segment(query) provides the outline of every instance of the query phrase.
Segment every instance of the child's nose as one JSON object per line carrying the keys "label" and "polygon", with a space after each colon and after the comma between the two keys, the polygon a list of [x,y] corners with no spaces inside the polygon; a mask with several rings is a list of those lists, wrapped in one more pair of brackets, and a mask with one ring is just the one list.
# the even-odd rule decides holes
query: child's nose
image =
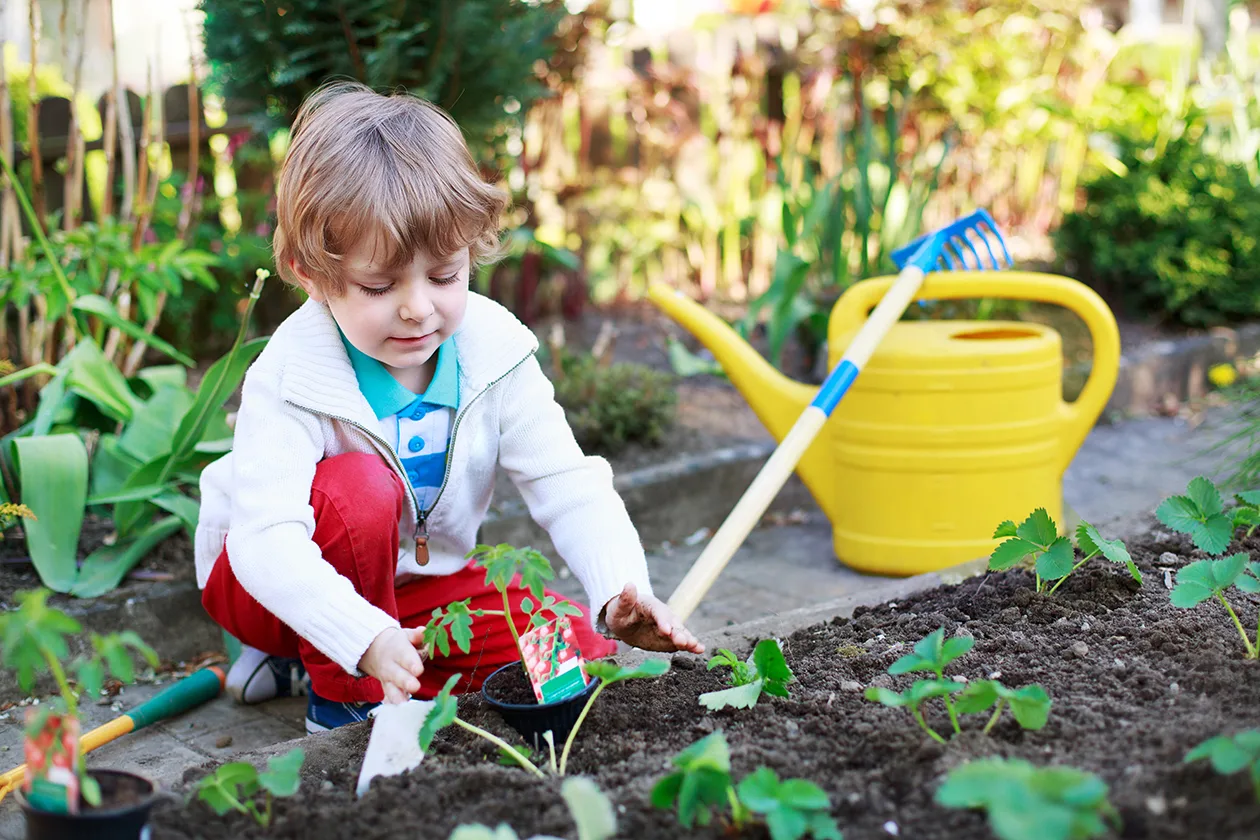
{"label": "child's nose", "polygon": [[422,284],[417,283],[413,287],[411,293],[400,307],[400,316],[406,320],[423,321],[433,314],[435,309],[429,297],[422,288]]}

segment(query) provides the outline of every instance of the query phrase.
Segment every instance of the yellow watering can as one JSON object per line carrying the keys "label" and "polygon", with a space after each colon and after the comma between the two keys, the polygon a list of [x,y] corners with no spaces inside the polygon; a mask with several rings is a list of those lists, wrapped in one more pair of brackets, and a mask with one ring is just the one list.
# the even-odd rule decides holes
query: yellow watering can
{"label": "yellow watering can", "polygon": [[[916,300],[999,298],[1059,304],[1081,316],[1091,333],[1094,354],[1091,373],[1078,399],[1068,404],[1062,400],[1062,347],[1057,331],[1037,323],[998,321],[901,321],[894,324],[795,469],[831,522],[836,556],[849,567],[878,574],[909,575],[943,568],[992,553],[994,528],[1006,518],[1019,521],[1040,506],[1062,523],[1062,476],[1111,394],[1119,369],[1119,333],[1112,313],[1097,294],[1078,281],[1041,273],[955,271],[927,273]],[[649,291],[652,300],[709,348],[770,433],[781,441],[819,389],[793,381],[777,371],[720,319],[698,304],[661,286]],[[878,278],[856,283],[835,303],[828,328],[829,364],[833,369],[871,311],[890,288],[894,278]]]}

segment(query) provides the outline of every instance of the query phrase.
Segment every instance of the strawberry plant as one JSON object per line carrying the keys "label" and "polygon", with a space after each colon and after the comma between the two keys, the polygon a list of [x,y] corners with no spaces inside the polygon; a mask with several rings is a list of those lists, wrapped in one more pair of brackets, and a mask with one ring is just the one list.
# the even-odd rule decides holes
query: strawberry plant
{"label": "strawberry plant", "polygon": [[829,798],[816,784],[803,779],[780,780],[771,768],[760,767],[736,785],[731,777],[729,747],[722,732],[718,731],[685,748],[671,760],[677,770],[659,780],[652,789],[650,799],[652,806],[663,809],[677,809],[679,822],[685,828],[709,825],[716,814],[737,831],[758,816],[764,820],[772,840],[795,840],[807,836],[828,840],[843,840],[831,814]]}
{"label": "strawberry plant", "polygon": [[1176,584],[1169,596],[1174,607],[1186,609],[1193,608],[1212,597],[1219,601],[1229,615],[1242,638],[1248,659],[1260,659],[1260,624],[1257,628],[1257,638],[1254,642],[1248,635],[1232,606],[1225,596],[1225,591],[1232,586],[1245,593],[1260,593],[1260,562],[1250,561],[1248,553],[1238,553],[1220,559],[1195,561],[1179,570],[1176,577]]}
{"label": "strawberry plant", "polygon": [[988,758],[969,762],[952,770],[935,794],[935,802],[949,808],[980,808],[987,812],[990,827],[1001,840],[1082,840],[1107,834],[1108,825],[1118,828],[1118,814],[1107,800],[1108,786],[1095,775],[1071,767],[1059,766],[1038,768],[1020,759]]}
{"label": "strawberry plant", "polygon": [[1249,491],[1236,496],[1237,505],[1227,511],[1222,497],[1216,486],[1204,476],[1198,476],[1190,481],[1185,494],[1172,496],[1164,500],[1157,509],[1156,515],[1160,522],[1174,531],[1190,536],[1195,546],[1211,555],[1220,555],[1226,551],[1239,527],[1247,527],[1249,536],[1260,522],[1260,491]]}
{"label": "strawberry plant", "polygon": [[443,610],[436,610],[425,628],[424,641],[431,655],[434,647],[449,655],[449,636],[454,638],[461,651],[468,653],[471,636],[471,616],[501,615],[506,619],[529,683],[530,678],[508,593],[514,579],[519,575],[521,586],[531,594],[520,601],[520,609],[527,615],[529,628],[539,627],[560,616],[579,616],[582,612],[569,601],[545,594],[545,584],[555,577],[550,561],[540,552],[529,547],[517,548],[508,544],[478,545],[466,556],[486,571],[485,585],[494,587],[502,595],[503,611],[468,610],[470,601],[452,603]]}
{"label": "strawberry plant", "polygon": [[[305,756],[302,748],[296,748],[282,756],[273,756],[267,760],[267,770],[260,773],[253,765],[246,762],[233,762],[220,766],[214,773],[201,779],[197,786],[197,798],[208,805],[219,817],[233,810],[251,816],[263,829],[270,826],[274,798],[294,796],[300,787],[300,772]],[[261,810],[255,797],[260,791],[264,794]]]}
{"label": "strawberry plant", "polygon": [[[63,661],[69,657],[68,637],[83,630],[79,622],[61,611],[46,605],[51,590],[41,589],[16,593],[18,607],[0,615],[0,655],[6,667],[15,670],[20,688],[29,694],[34,688],[36,674],[47,671],[56,682],[59,697],[52,703],[42,705],[28,720],[25,733],[32,739],[49,736],[46,727],[54,715],[58,716],[58,732],[52,733],[47,760],[51,761],[53,754],[63,743],[61,731],[69,720],[77,720],[79,694],[72,688],[68,671],[75,674],[82,693],[91,699],[99,696],[107,673],[125,684],[134,681],[133,656],[138,654],[152,667],[159,665],[156,653],[131,630],[103,635],[90,633],[90,650],[64,666]],[[91,805],[100,805],[101,793],[96,780],[87,774],[82,755],[72,757],[74,773],[79,777],[81,797]],[[66,803],[72,811],[78,803]]]}
{"label": "strawberry plant", "polygon": [[788,697],[788,683],[794,679],[794,675],[787,663],[778,639],[763,639],[756,645],[752,654],[746,662],[741,662],[730,650],[720,649],[708,662],[707,669],[712,670],[717,667],[729,667],[732,687],[726,689],[700,694],[699,703],[712,711],[729,707],[740,708],[750,708],[755,705],[763,692],[780,697]]}
{"label": "strawberry plant", "polygon": [[1229,775],[1248,769],[1257,802],[1260,802],[1260,729],[1252,729],[1239,732],[1231,736],[1221,735],[1209,739],[1188,752],[1184,759],[1185,763],[1207,759],[1218,774]]}
{"label": "strawberry plant", "polygon": [[[1050,697],[1040,685],[1034,685],[1012,690],[994,679],[965,683],[944,677],[944,670],[952,662],[970,651],[975,641],[969,637],[944,639],[944,628],[938,628],[915,645],[913,652],[898,659],[887,671],[891,676],[921,671],[935,674],[935,679],[918,680],[905,691],[900,693],[878,686],[869,686],[865,693],[866,699],[891,707],[905,707],[909,709],[916,723],[935,741],[943,744],[947,741],[927,723],[920,706],[929,699],[940,698],[945,705],[954,733],[961,733],[958,714],[978,713],[996,707],[983,731],[987,734],[997,722],[1004,707],[1008,706],[1019,725],[1026,729],[1040,729],[1045,725],[1051,704]],[[961,695],[955,702],[954,695]]]}
{"label": "strawberry plant", "polygon": [[[437,731],[449,725],[454,724],[489,741],[498,748],[500,763],[512,762],[541,778],[546,774],[530,759],[530,751],[515,748],[496,736],[458,717],[457,700],[449,693],[462,675],[454,673],[433,701],[434,705],[426,717],[418,736],[421,750],[427,752]],[[624,667],[605,661],[588,662],[584,666],[589,676],[601,681],[584,705],[566,740],[558,764],[550,731],[545,734],[551,755],[550,770],[555,775],[564,776],[567,769],[567,760],[578,731],[597,698],[608,685],[629,679],[655,677],[669,671],[669,661],[662,659],[646,659],[636,667]]]}
{"label": "strawberry plant", "polygon": [[1093,525],[1083,522],[1076,530],[1076,543],[1083,556],[1078,560],[1070,538],[1058,534],[1057,525],[1044,508],[1038,508],[1017,527],[1012,520],[1003,521],[995,530],[994,539],[1004,539],[990,557],[989,567],[990,571],[1004,571],[1030,559],[1034,563],[1036,591],[1053,594],[1072,573],[1098,555],[1125,567],[1140,585],[1142,577],[1122,540],[1104,540]]}
{"label": "strawberry plant", "polygon": [[[616,816],[611,802],[592,780],[581,776],[564,780],[561,786],[561,794],[576,826],[578,840],[606,840],[616,834]],[[519,840],[518,835],[506,823],[500,823],[494,830],[482,824],[459,825],[447,840]]]}

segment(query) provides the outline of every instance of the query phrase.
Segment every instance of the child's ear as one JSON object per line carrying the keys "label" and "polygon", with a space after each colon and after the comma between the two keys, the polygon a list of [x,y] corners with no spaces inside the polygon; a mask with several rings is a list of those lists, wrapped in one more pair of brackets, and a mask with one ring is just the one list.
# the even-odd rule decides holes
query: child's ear
{"label": "child's ear", "polygon": [[305,272],[300,264],[295,260],[290,260],[290,268],[292,273],[297,279],[299,284],[308,295],[312,299],[319,303],[325,303],[327,297],[322,291],[317,283]]}

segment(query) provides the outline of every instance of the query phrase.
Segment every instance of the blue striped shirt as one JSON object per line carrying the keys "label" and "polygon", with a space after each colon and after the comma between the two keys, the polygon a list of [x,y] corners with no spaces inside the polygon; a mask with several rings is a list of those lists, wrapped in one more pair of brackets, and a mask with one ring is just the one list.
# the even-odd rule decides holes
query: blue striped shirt
{"label": "blue striped shirt", "polygon": [[459,396],[458,362],[453,346],[446,342],[439,346],[433,378],[423,394],[418,395],[401,385],[381,363],[353,347],[342,335],[360,389],[378,419],[379,433],[394,449],[414,490],[420,511],[428,511],[436,501],[443,481],[452,423]]}

